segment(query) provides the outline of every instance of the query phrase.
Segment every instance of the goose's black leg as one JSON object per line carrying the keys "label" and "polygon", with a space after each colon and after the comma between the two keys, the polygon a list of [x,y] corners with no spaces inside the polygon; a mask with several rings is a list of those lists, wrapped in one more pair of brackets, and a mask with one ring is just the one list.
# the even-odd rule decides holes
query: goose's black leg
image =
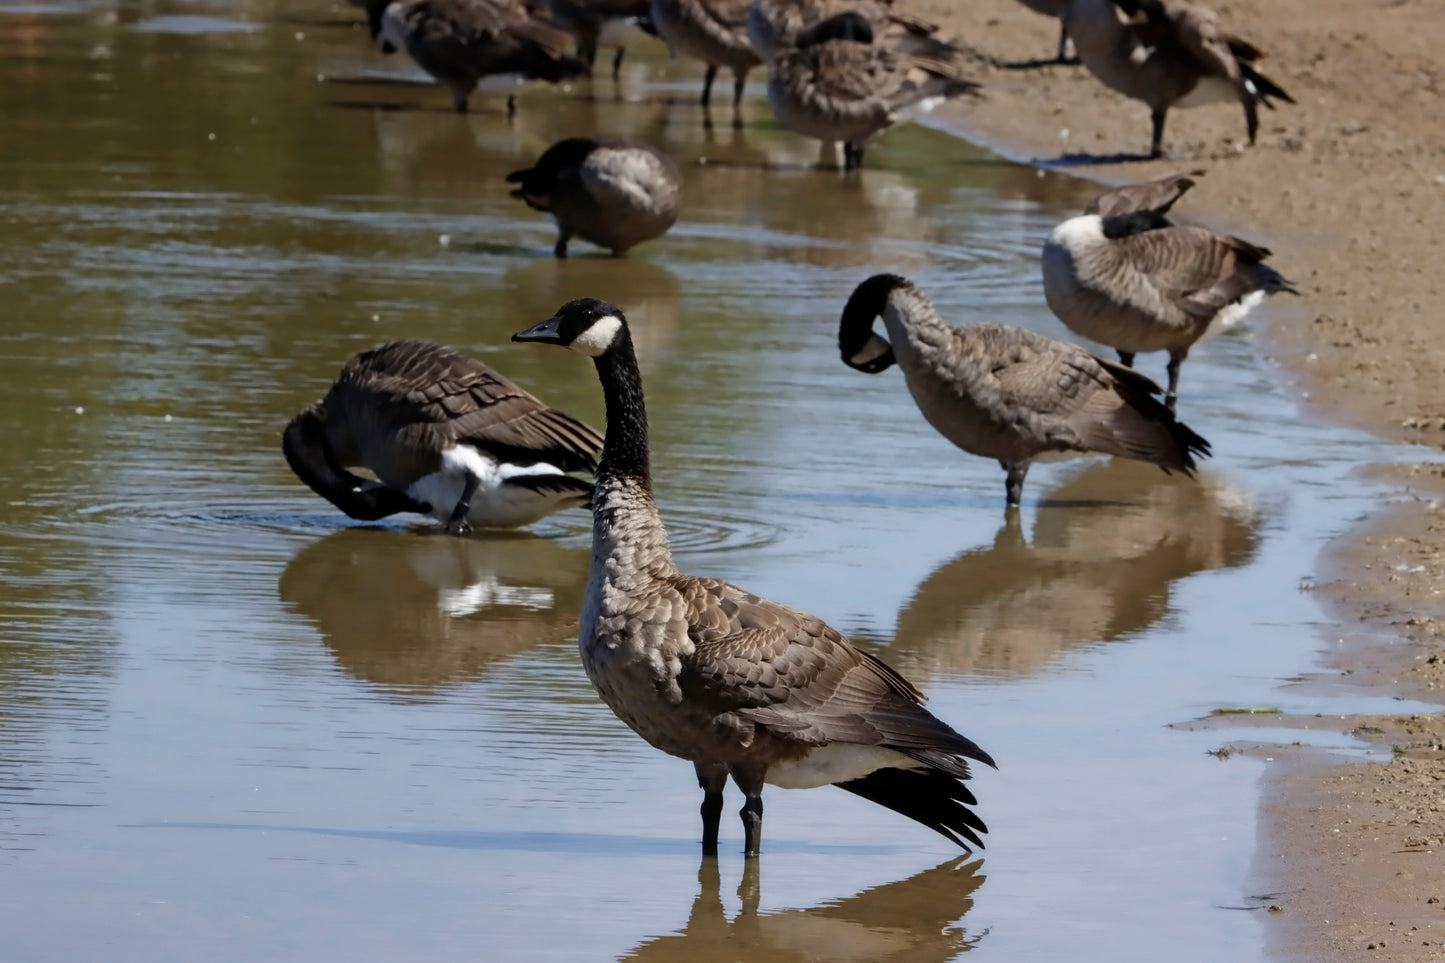
{"label": "goose's black leg", "polygon": [[516,111],[516,95],[509,95],[506,102],[507,117],[509,121],[514,119]]}
{"label": "goose's black leg", "polygon": [[554,246],[554,257],[558,259],[564,259],[568,257],[567,247],[571,234],[565,231],[559,231],[559,236],[557,241]]}
{"label": "goose's black leg", "polygon": [[744,125],[740,113],[740,104],[743,96],[746,80],[746,71],[735,72],[733,103],[733,127],[740,128]]}
{"label": "goose's black leg", "polygon": [[1163,156],[1162,145],[1162,138],[1167,110],[1167,107],[1161,107],[1153,110],[1151,115],[1152,127],[1151,147],[1149,157],[1154,160]]}
{"label": "goose's black leg", "polygon": [[612,77],[614,81],[618,80],[620,76],[620,69],[624,58],[625,48],[620,45],[616,51],[612,67]]}
{"label": "goose's black leg", "polygon": [[1132,368],[1134,364],[1135,352],[1126,352],[1121,350],[1117,352],[1121,364],[1126,367]]}
{"label": "goose's black leg", "polygon": [[452,511],[445,528],[447,533],[453,535],[463,535],[470,531],[470,526],[467,521],[467,516],[471,507],[470,503],[480,482],[480,477],[468,473],[462,494]]}
{"label": "goose's black leg", "polygon": [[706,69],[702,94],[700,102],[703,107],[709,107],[711,89],[718,70],[717,66],[709,64]]}
{"label": "goose's black leg", "polygon": [[702,852],[705,857],[716,857],[718,850],[718,842],[720,819],[723,807],[723,791],[727,778],[727,769],[722,766],[712,766],[699,763],[695,765],[699,786],[705,791],[704,799],[700,809],[703,825]]}
{"label": "goose's black leg", "polygon": [[844,157],[845,161],[844,166],[845,171],[857,170],[861,168],[863,153],[863,145],[851,142],[845,142],[844,147]]}
{"label": "goose's black leg", "polygon": [[1030,460],[1025,460],[1018,462],[999,462],[1006,471],[1006,508],[1016,508],[1020,505],[1022,488],[1026,476],[1031,464]]}
{"label": "goose's black leg", "polygon": [[750,857],[759,855],[761,850],[761,842],[763,810],[761,795],[764,783],[764,770],[738,768],[734,767],[730,769],[734,781],[743,792],[746,798],[740,814],[744,829],[745,847],[745,855]]}
{"label": "goose's black leg", "polygon": [[1187,350],[1183,351],[1171,351],[1169,361],[1166,367],[1168,378],[1168,385],[1165,397],[1165,404],[1172,412],[1175,408],[1177,397],[1177,388],[1179,377],[1180,367],[1187,354]]}

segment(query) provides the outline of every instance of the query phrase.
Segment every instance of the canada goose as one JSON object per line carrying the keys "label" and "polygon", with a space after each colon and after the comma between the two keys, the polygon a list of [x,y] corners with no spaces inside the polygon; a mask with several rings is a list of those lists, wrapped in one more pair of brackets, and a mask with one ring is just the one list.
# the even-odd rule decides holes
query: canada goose
{"label": "canada goose", "polygon": [[575,35],[578,41],[577,56],[591,67],[595,66],[598,47],[606,43],[615,44],[616,50],[611,73],[614,80],[618,78],[625,51],[625,37],[629,28],[654,34],[650,19],[650,0],[546,0],[546,8],[550,19]]}
{"label": "canada goose", "polygon": [[[1295,103],[1284,90],[1255,70],[1252,64],[1263,56],[1255,46],[1221,31],[1216,12],[1204,6],[1178,5],[1171,14],[1159,0],[1071,0],[1059,17],[1083,64],[1106,86],[1149,105],[1153,114],[1150,157],[1162,157],[1162,137],[1166,115],[1170,107],[1189,107],[1238,100],[1244,109],[1250,145],[1254,145],[1258,126],[1257,104],[1274,109],[1270,97]],[[1124,20],[1124,14],[1143,13],[1145,21],[1134,23]]]}
{"label": "canada goose", "polygon": [[674,162],[662,150],[634,141],[618,139],[566,138],[549,147],[531,168],[510,173],[505,180],[520,185],[511,193],[534,209],[552,215],[559,229],[554,255],[565,259],[569,239],[575,236],[611,250],[618,257],[637,244],[664,234],[676,222],[681,202],[682,179]]}
{"label": "canada goose", "polygon": [[[1069,0],[1019,0],[1028,8],[1040,14],[1057,19],[1064,7],[1068,5]],[[1060,23],[1060,33],[1055,61],[1059,63],[1069,63],[1070,59],[1066,56],[1068,41],[1068,32]]]}
{"label": "canada goose", "polygon": [[[1080,347],[1022,329],[990,323],[947,326],[918,287],[898,275],[878,274],[861,283],[851,295],[840,318],[839,345],[844,363],[866,373],[879,373],[896,362],[903,371],[910,392],[926,420],[947,439],[969,453],[997,459],[1006,472],[1007,507],[1019,505],[1023,481],[1034,458],[1047,452],[1098,452],[1150,462],[1168,472],[1176,470],[1193,477],[1196,455],[1208,456],[1210,445],[1153,397],[1162,390],[1152,380],[1128,368],[1097,358]],[[888,339],[872,333],[874,320],[882,316]]]}
{"label": "canada goose", "polygon": [[840,13],[856,12],[867,20],[875,35],[897,35],[905,33],[921,37],[934,35],[938,29],[936,25],[896,10],[893,0],[752,0],[746,23],[749,40],[753,48],[765,62],[775,54],[794,46],[797,36],[809,27]]}
{"label": "canada goose", "polygon": [[1233,236],[1221,236],[1201,227],[1173,225],[1164,214],[1194,182],[1190,174],[1174,174],[1146,184],[1105,192],[1083,214],[1064,221],[1054,229],[1042,250],[1042,268],[1045,298],[1055,315],[1074,333],[1117,349],[1121,363],[1130,367],[1137,352],[1169,351],[1167,405],[1175,406],[1180,366],[1193,345],[1213,329],[1224,329],[1241,321],[1268,294],[1299,291],[1264,261],[1272,252]]}
{"label": "canada goose", "polygon": [[674,53],[704,62],[707,66],[700,103],[707,108],[713,83],[720,66],[729,68],[735,77],[733,103],[734,123],[741,124],[738,111],[745,85],[747,72],[762,62],[748,41],[746,25],[751,0],[651,0],[651,18],[655,28]]}
{"label": "canada goose", "polygon": [[703,853],[715,856],[723,792],[729,774],[747,798],[741,812],[748,856],[760,852],[763,784],[799,789],[833,784],[908,816],[960,844],[979,845],[984,823],[966,807],[977,804],[966,784],[970,759],[993,765],[988,754],[924,709],[919,691],[880,660],[853,647],[841,634],[809,614],[761,598],[721,580],[684,575],[675,566],[651,488],[647,424],[640,374],[624,315],[608,302],[586,298],[566,303],[554,316],[513,336],[514,340],[561,345],[593,358],[603,388],[608,428],[594,500],[593,554],[578,638],[583,664],[600,695],[617,716],[657,749],[693,761],[702,790]]}
{"label": "canada goose", "polygon": [[[603,439],[594,429],[550,407],[483,363],[445,346],[419,341],[399,341],[357,355],[347,362],[324,399],[296,415],[284,431],[282,448],[293,471],[310,487],[352,518],[373,520],[404,511],[433,515],[452,534],[463,534],[472,527],[511,528],[530,524],[555,511],[588,504],[594,483],[567,472],[592,472]],[[345,469],[363,465],[375,473],[380,482],[365,481]]]}
{"label": "canada goose", "polygon": [[[976,90],[978,85],[957,75],[954,63],[935,54],[915,54],[907,41],[875,40],[869,21],[856,12],[846,12],[823,21],[798,34],[795,48],[776,55],[769,64],[768,97],[779,122],[803,136],[844,143],[845,170],[860,168],[866,140],[895,123],[922,114],[947,99]],[[953,49],[937,41],[928,43],[947,52]]]}
{"label": "canada goose", "polygon": [[[495,75],[519,75],[526,79],[541,79],[555,83],[589,74],[589,64],[563,53],[571,38],[563,29],[533,16],[516,0],[368,0],[367,12],[372,35],[385,54],[402,47],[420,67],[446,87],[458,112],[466,112],[469,97],[483,77]],[[508,116],[515,111],[515,96],[507,97]]]}

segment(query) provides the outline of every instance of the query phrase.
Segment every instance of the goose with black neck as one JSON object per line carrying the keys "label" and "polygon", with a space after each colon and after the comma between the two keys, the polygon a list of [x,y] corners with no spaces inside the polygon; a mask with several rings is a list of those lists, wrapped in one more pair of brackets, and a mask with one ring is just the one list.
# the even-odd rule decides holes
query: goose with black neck
{"label": "goose with black neck", "polygon": [[621,720],[657,749],[693,762],[702,790],[703,854],[716,855],[724,787],[730,776],[746,798],[741,813],[748,856],[761,850],[763,785],[805,789],[833,784],[912,818],[966,848],[980,845],[985,823],[970,809],[977,801],[968,786],[970,760],[994,765],[988,753],[923,708],[921,692],[884,662],[856,648],[819,618],[752,594],[725,581],[680,573],[673,561],[652,491],[645,402],[631,338],[623,312],[604,301],[583,298],[563,305],[555,316],[513,336],[513,340],[561,345],[593,358],[603,388],[608,422],[593,504],[593,551],[579,634],[581,661],[603,700]]}

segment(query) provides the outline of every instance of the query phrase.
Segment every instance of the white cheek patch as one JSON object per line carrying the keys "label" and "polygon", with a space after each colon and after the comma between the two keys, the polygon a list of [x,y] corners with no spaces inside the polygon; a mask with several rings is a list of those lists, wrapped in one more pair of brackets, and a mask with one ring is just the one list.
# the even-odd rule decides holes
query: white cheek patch
{"label": "white cheek patch", "polygon": [[596,320],[572,341],[569,348],[591,357],[597,357],[605,353],[612,344],[622,325],[622,320],[614,315],[607,315]]}
{"label": "white cheek patch", "polygon": [[856,353],[850,358],[850,362],[855,365],[863,365],[875,360],[891,350],[891,344],[875,333],[870,335],[869,341]]}

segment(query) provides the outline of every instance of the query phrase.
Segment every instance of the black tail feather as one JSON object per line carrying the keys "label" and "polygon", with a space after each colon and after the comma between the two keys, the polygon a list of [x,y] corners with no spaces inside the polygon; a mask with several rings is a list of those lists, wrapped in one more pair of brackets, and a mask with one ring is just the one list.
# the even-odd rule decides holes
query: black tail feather
{"label": "black tail feather", "polygon": [[1253,89],[1257,99],[1267,107],[1274,110],[1274,105],[1270,102],[1270,98],[1275,98],[1291,104],[1297,103],[1291,96],[1275,83],[1245,63],[1240,63],[1240,68],[1245,79]]}
{"label": "black tail feather", "polygon": [[977,805],[977,800],[964,783],[946,773],[932,769],[884,768],[859,779],[834,784],[839,787],[908,817],[934,830],[965,849],[984,848],[979,834],[987,832],[986,824],[968,807]]}

